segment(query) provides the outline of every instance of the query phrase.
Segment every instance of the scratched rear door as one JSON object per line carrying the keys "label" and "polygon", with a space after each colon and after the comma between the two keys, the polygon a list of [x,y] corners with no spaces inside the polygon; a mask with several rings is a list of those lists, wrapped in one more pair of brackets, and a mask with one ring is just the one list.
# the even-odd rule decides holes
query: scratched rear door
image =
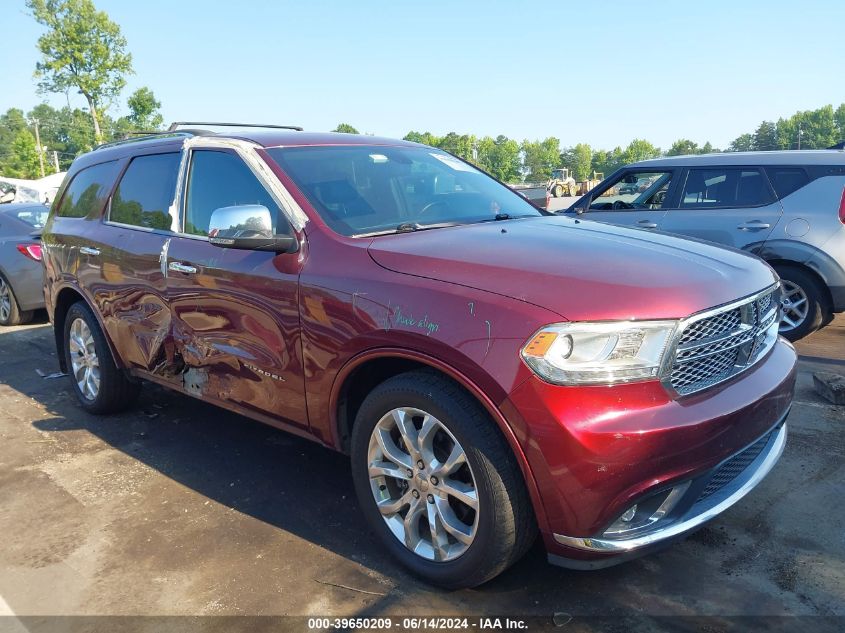
{"label": "scratched rear door", "polygon": [[307,427],[299,333],[298,293],[299,259],[298,254],[280,255],[269,252],[226,249],[211,245],[207,238],[210,216],[215,209],[240,204],[260,204],[266,206],[279,222],[284,218],[271,196],[249,168],[235,152],[227,149],[193,149],[189,158],[187,184],[182,213],[182,232],[171,241],[168,251],[167,294],[173,321],[173,341],[184,367],[184,388],[195,395],[229,404],[301,427]]}

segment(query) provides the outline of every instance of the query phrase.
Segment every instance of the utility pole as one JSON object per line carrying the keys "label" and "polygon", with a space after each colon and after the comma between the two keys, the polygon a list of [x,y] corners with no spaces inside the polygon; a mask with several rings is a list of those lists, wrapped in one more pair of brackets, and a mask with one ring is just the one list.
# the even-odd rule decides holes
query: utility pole
{"label": "utility pole", "polygon": [[801,139],[802,133],[801,124],[799,121],[798,128],[798,144],[797,149],[800,150],[801,148]]}
{"label": "utility pole", "polygon": [[38,119],[32,119],[35,131],[36,141],[40,164],[40,168],[41,178],[45,177],[44,152],[40,142],[39,121]]}
{"label": "utility pole", "polygon": [[59,173],[60,171],[60,167],[59,163],[58,152],[54,150],[53,153],[53,158],[55,170],[54,174],[55,173]]}

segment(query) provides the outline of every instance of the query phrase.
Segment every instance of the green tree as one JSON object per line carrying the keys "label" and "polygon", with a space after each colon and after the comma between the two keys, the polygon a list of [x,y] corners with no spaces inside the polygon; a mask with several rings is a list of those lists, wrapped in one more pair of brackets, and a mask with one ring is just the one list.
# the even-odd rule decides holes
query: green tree
{"label": "green tree", "polygon": [[667,152],[668,156],[690,155],[699,153],[699,149],[697,143],[688,139],[680,139],[675,141]]}
{"label": "green tree", "polygon": [[477,141],[478,158],[476,162],[483,169],[503,182],[519,182],[521,178],[522,164],[520,158],[520,145],[516,141],[501,135],[494,139],[488,136]]}
{"label": "green tree", "polygon": [[421,133],[414,131],[410,131],[404,138],[404,140],[423,144],[434,147],[438,147],[441,141],[439,137],[428,132]]}
{"label": "green tree", "polygon": [[754,137],[752,134],[746,133],[735,139],[729,146],[727,151],[732,152],[739,152],[752,151],[754,148]]}
{"label": "green tree", "polygon": [[837,132],[837,142],[845,141],[845,103],[843,103],[835,110],[834,116]]}
{"label": "green tree", "polygon": [[40,166],[35,137],[29,130],[24,128],[18,132],[10,147],[10,154],[3,167],[3,174],[12,178],[35,179],[40,177]]}
{"label": "green tree", "polygon": [[93,125],[95,137],[98,141],[102,138],[100,123],[100,111],[107,109],[109,102],[119,94],[125,84],[125,76],[132,72],[131,55],[126,51],[127,43],[117,24],[110,20],[106,12],[98,11],[91,0],[25,0],[36,21],[46,27],[47,31],[38,38],[37,46],[43,58],[36,65],[36,77],[40,78],[39,87],[42,91],[61,92],[77,89],[86,99]]}
{"label": "green tree", "polygon": [[551,170],[558,167],[561,159],[560,142],[556,137],[549,137],[542,141],[534,141],[524,140],[521,146],[523,158],[523,169],[526,175],[526,179],[533,182],[547,181],[551,174]]}
{"label": "green tree", "polygon": [[131,94],[127,100],[127,105],[131,113],[126,117],[129,123],[137,130],[145,130],[156,131],[160,130],[163,124],[163,117],[160,112],[161,102],[156,99],[153,91],[146,87],[142,87]]}
{"label": "green tree", "polygon": [[477,143],[476,137],[472,135],[460,135],[454,132],[450,132],[445,136],[438,140],[437,147],[453,154],[467,161],[474,161],[473,151]]}
{"label": "green tree", "polygon": [[646,140],[638,139],[634,139],[627,147],[624,151],[621,158],[623,164],[628,164],[657,157],[661,155],[661,150]]}
{"label": "green tree", "polygon": [[754,132],[753,137],[753,148],[757,151],[767,151],[776,150],[780,148],[777,124],[769,121],[763,121]]}
{"label": "green tree", "polygon": [[360,134],[358,130],[350,124],[346,123],[341,123],[332,131],[335,132],[353,134]]}

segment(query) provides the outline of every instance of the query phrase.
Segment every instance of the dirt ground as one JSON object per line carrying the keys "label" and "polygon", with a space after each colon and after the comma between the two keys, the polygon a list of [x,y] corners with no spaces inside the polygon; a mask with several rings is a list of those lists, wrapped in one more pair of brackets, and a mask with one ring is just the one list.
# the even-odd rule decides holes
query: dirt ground
{"label": "dirt ground", "polygon": [[685,541],[655,555],[602,571],[578,572],[549,566],[539,545],[524,560],[492,582],[473,590],[445,592],[413,579],[382,552],[365,527],[355,502],[347,458],[311,443],[188,398],[147,385],[138,406],[125,414],[104,418],[87,415],[76,406],[66,378],[42,377],[58,370],[49,323],[0,330],[0,614],[37,615],[147,614],[166,615],[472,615],[557,616],[686,615],[732,616],[765,615],[845,616],[845,407],[830,406],[812,391],[812,370],[845,371],[845,317],[840,319],[798,346],[802,355],[799,388],[789,422],[788,446],[779,465],[749,497]]}

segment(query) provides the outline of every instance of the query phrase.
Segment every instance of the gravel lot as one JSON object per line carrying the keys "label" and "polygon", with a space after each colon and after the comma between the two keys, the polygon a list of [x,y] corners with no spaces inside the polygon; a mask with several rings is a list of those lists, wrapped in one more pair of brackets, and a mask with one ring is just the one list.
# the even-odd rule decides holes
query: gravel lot
{"label": "gravel lot", "polygon": [[41,378],[57,369],[50,324],[0,329],[0,530],[0,614],[317,615],[495,614],[551,618],[556,613],[584,616],[734,615],[845,615],[845,407],[828,406],[812,389],[811,370],[845,371],[845,317],[798,345],[802,355],[798,395],[789,419],[790,435],[782,462],[748,498],[684,542],[655,555],[604,571],[578,572],[548,566],[539,546],[504,575],[476,590],[445,592],[416,581],[384,555],[366,530],[355,502],[346,458],[309,442],[149,385],[133,411],[109,418],[89,416],[76,407],[66,378]]}

